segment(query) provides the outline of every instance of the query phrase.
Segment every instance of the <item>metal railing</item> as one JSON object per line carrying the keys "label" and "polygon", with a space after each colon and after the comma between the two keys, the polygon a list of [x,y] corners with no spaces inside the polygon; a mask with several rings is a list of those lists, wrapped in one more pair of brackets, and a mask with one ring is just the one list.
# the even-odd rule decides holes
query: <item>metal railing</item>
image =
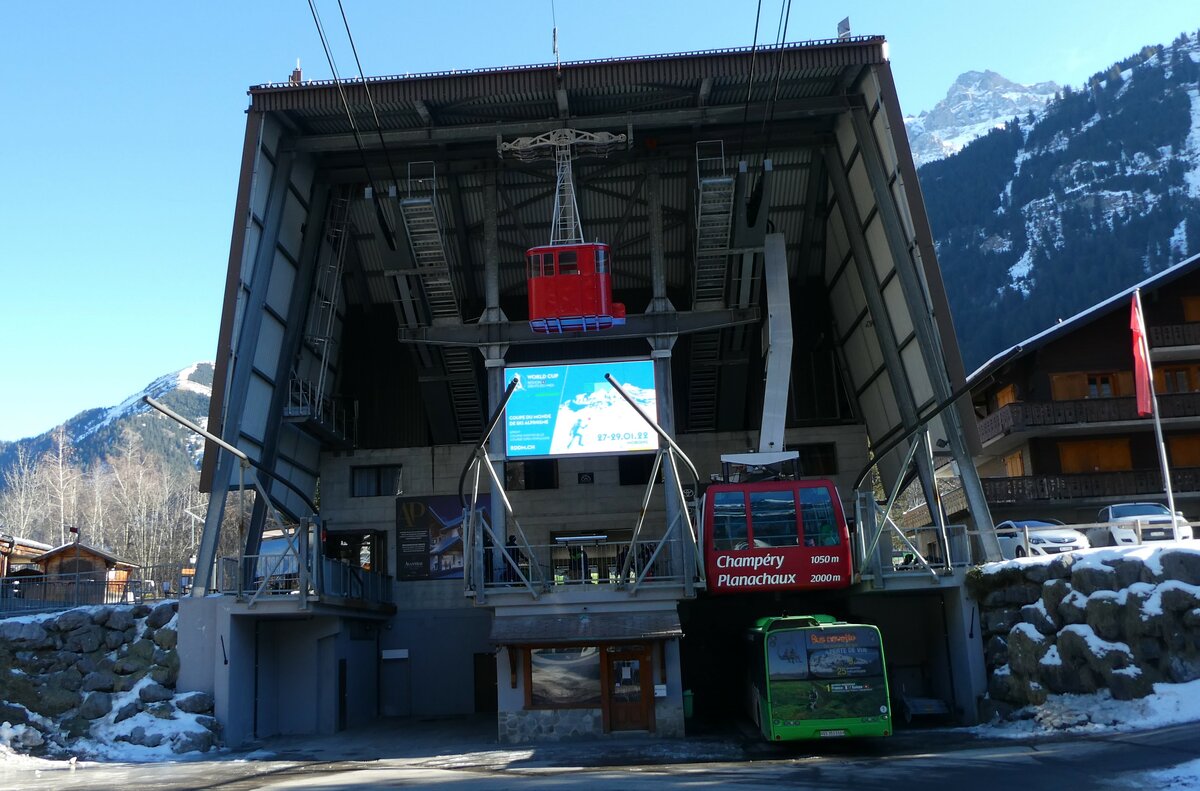
{"label": "metal railing", "polygon": [[81,606],[142,602],[143,594],[140,580],[109,578],[106,571],[69,574],[52,574],[24,575],[0,579],[0,616],[59,611]]}
{"label": "metal railing", "polygon": [[[559,586],[602,584],[624,587],[640,581],[642,585],[665,584],[678,585],[683,582],[678,540],[647,540],[632,543],[628,541],[602,541],[584,544],[561,543],[529,545],[532,557],[522,550],[516,559],[526,579],[543,579],[549,589]],[[501,589],[523,585],[520,578],[502,556],[488,547],[485,551],[485,585],[490,589]]]}
{"label": "metal railing", "polygon": [[336,559],[322,556],[312,559],[305,565],[298,564],[295,555],[264,554],[242,556],[241,563],[237,557],[218,558],[217,589],[222,594],[258,600],[294,597],[327,597],[377,603],[390,603],[393,599],[392,577]]}

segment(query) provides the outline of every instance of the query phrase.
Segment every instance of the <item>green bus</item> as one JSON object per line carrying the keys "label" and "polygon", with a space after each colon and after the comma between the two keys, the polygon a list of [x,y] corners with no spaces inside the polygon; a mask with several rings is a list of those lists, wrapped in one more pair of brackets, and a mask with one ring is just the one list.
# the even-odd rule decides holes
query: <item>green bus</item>
{"label": "green bus", "polygon": [[763,617],[748,632],[750,651],[748,697],[749,714],[767,740],[778,741],[890,735],[893,730],[883,647],[879,631],[875,626],[845,623],[827,615]]}

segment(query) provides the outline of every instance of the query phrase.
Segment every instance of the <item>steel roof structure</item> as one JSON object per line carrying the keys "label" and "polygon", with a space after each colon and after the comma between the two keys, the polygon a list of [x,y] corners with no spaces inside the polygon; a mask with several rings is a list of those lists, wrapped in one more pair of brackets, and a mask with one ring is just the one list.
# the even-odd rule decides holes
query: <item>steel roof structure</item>
{"label": "steel roof structure", "polygon": [[[765,225],[786,239],[797,353],[788,426],[860,421],[875,448],[915,431],[964,380],[959,354],[882,36],[786,45],[343,81],[292,81],[252,87],[208,428],[304,492],[316,491],[322,450],[464,443],[478,438],[498,393],[488,372],[500,361],[648,354],[647,340],[672,356],[674,430],[679,434],[749,429],[761,398],[762,259],[731,230],[727,243],[701,255],[698,233],[706,177],[743,179],[733,222],[765,212]],[[583,231],[613,247],[613,298],[626,304],[630,320],[621,331],[538,338],[526,325],[524,250],[545,242],[554,194],[554,165],[501,156],[500,143],[558,127],[626,135],[625,145],[600,153],[580,152],[574,168]],[[970,479],[973,422],[951,408],[928,425]],[[210,445],[204,459],[203,486],[217,490],[238,484],[236,460]],[[221,506],[210,509],[200,561],[212,563]],[[305,510],[296,493],[274,486],[280,508],[294,516]],[[797,381],[826,381],[831,393],[806,403]],[[977,481],[966,486],[977,517],[988,522]],[[716,298],[697,290],[716,266]],[[885,485],[901,473],[901,463],[883,460]],[[817,373],[817,354],[830,365]]]}

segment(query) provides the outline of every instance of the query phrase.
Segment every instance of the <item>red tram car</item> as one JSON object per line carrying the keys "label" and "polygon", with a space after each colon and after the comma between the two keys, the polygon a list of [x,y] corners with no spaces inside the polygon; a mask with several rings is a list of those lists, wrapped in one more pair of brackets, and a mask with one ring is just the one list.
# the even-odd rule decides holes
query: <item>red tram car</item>
{"label": "red tram car", "polygon": [[626,323],[624,304],[612,302],[609,245],[601,243],[539,245],[526,252],[529,317],[530,328],[535,332],[544,333],[602,330]]}
{"label": "red tram car", "polygon": [[778,480],[743,483],[718,483],[708,486],[703,499],[703,538],[709,591],[715,594],[815,589],[837,589],[851,586],[853,573],[849,531],[838,493],[832,481],[822,480]]}

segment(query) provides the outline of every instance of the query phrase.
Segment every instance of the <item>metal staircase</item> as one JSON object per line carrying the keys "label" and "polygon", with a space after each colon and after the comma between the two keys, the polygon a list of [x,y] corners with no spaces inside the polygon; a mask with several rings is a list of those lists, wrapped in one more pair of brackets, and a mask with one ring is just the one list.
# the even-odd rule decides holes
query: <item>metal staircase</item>
{"label": "metal staircase", "polygon": [[[697,311],[722,309],[726,307],[727,264],[734,197],[734,178],[725,173],[723,141],[701,141],[696,147],[697,202],[694,288],[692,309]],[[717,382],[721,340],[720,330],[692,335],[689,356],[688,431],[707,431],[716,429]]]}
{"label": "metal staircase", "polygon": [[[430,178],[414,180],[410,164],[408,196],[399,202],[400,209],[431,324],[461,324],[462,317],[451,279],[450,262],[437,206],[436,173]],[[481,435],[483,428],[482,409],[472,350],[464,347],[449,346],[440,348],[460,441],[474,441]],[[420,187],[428,183],[431,190],[414,194],[414,186]]]}
{"label": "metal staircase", "polygon": [[336,357],[338,310],[341,298],[341,285],[349,236],[350,197],[343,191],[332,198],[326,218],[325,235],[326,244],[322,245],[304,338],[305,344],[315,357],[317,365],[316,381],[301,377],[294,367],[289,381],[288,400],[284,410],[284,419],[304,425],[327,442],[345,446],[352,444],[353,428],[348,426],[344,407],[329,394],[329,374],[332,362]]}

